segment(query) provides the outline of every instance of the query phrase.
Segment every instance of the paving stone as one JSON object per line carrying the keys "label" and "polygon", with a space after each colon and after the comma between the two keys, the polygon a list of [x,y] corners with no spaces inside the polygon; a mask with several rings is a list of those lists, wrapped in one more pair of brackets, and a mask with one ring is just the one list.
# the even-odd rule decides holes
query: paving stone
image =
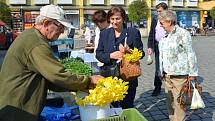
{"label": "paving stone", "polygon": [[151,116],[151,114],[147,112],[144,112],[143,115],[144,117],[148,116],[146,117]]}
{"label": "paving stone", "polygon": [[157,115],[161,115],[163,113],[160,111],[150,111],[150,113],[152,116]]}
{"label": "paving stone", "polygon": [[161,121],[169,121],[169,118],[164,119],[160,120]]}
{"label": "paving stone", "polygon": [[204,118],[206,119],[201,119],[201,121],[214,121],[214,117],[213,119],[211,118]]}
{"label": "paving stone", "polygon": [[167,109],[166,105],[159,105],[158,107],[161,111],[163,109]]}
{"label": "paving stone", "polygon": [[189,119],[191,120],[186,120],[189,121],[203,121],[200,119]]}
{"label": "paving stone", "polygon": [[165,116],[169,116],[168,111],[166,110],[162,110],[162,112]]}
{"label": "paving stone", "polygon": [[203,119],[208,118],[212,118],[212,114],[210,113],[202,113],[204,114],[199,114],[199,116]]}
{"label": "paving stone", "polygon": [[149,121],[155,121],[150,115],[149,117],[144,117]]}
{"label": "paving stone", "polygon": [[153,116],[153,120],[154,119],[157,121],[163,120],[164,119],[168,119],[168,117],[164,115],[151,115]]}
{"label": "paving stone", "polygon": [[200,120],[200,117],[196,115],[191,115],[190,119],[193,120]]}

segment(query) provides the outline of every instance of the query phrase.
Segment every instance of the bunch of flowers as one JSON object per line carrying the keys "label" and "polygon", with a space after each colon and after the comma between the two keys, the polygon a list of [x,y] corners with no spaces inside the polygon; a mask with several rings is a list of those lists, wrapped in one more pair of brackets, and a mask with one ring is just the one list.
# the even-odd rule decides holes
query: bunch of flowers
{"label": "bunch of flowers", "polygon": [[127,94],[128,86],[127,87],[128,82],[125,82],[121,79],[116,78],[118,77],[108,77],[106,78],[100,79],[95,89],[89,91],[90,94],[83,99],[76,97],[76,101],[78,105],[82,106],[83,105],[89,105],[103,106],[115,101],[118,101],[123,100],[124,96],[125,98],[125,94]]}
{"label": "bunch of flowers", "polygon": [[128,62],[134,62],[132,63],[136,62],[141,59],[142,55],[142,51],[137,49],[137,48],[132,49],[134,50],[130,49],[130,51],[129,49],[130,53],[126,53],[124,57],[124,59]]}

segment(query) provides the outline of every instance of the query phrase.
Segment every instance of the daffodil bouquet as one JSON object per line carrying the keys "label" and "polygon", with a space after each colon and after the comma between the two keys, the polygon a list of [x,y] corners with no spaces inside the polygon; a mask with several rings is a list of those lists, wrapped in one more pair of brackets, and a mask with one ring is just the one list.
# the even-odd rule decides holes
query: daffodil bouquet
{"label": "daffodil bouquet", "polygon": [[82,106],[83,105],[89,105],[104,106],[110,103],[115,101],[119,101],[123,100],[123,99],[127,93],[128,87],[128,82],[124,82],[122,79],[118,79],[117,77],[108,77],[99,80],[97,86],[93,90],[89,90],[89,95],[84,98],[85,99],[81,99],[77,97],[76,96],[76,101],[78,105]]}
{"label": "daffodil bouquet", "polygon": [[139,61],[141,59],[142,55],[142,51],[137,49],[137,48],[132,49],[134,50],[130,49],[129,51],[130,52],[125,54],[124,59],[128,62],[134,62],[132,63]]}

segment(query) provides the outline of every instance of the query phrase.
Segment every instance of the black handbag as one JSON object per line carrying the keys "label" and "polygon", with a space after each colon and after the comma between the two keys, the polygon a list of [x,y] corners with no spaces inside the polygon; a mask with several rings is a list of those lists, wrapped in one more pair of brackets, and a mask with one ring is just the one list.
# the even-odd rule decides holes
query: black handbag
{"label": "black handbag", "polygon": [[113,77],[118,77],[119,75],[119,67],[116,63],[115,65],[109,66],[104,66],[100,68],[100,75],[106,77],[112,76]]}

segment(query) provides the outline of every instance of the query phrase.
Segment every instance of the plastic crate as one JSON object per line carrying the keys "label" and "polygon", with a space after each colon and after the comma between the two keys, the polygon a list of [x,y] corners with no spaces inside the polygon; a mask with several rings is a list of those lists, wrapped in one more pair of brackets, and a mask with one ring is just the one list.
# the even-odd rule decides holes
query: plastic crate
{"label": "plastic crate", "polygon": [[90,120],[93,121],[148,121],[138,110],[134,108],[129,108],[131,109],[126,109],[122,110],[122,113],[118,116],[110,117],[102,119]]}

